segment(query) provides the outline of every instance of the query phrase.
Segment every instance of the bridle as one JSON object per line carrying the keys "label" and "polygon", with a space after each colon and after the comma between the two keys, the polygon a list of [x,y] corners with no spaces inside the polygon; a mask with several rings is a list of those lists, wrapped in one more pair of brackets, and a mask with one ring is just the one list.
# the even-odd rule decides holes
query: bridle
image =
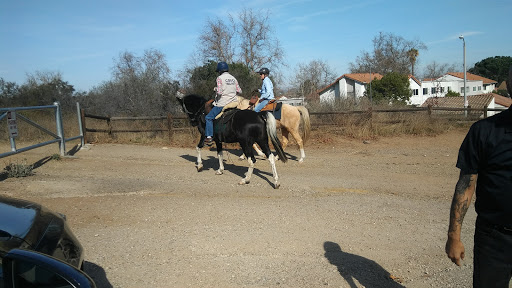
{"label": "bridle", "polygon": [[204,112],[205,108],[204,105],[201,105],[197,112],[194,113],[189,111],[186,106],[185,102],[183,102],[182,105],[184,112],[189,115],[189,117],[201,123],[199,115]]}

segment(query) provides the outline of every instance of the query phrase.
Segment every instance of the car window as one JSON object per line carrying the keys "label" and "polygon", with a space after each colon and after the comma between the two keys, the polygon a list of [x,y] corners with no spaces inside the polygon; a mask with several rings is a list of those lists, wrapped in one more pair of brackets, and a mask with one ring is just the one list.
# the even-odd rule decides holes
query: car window
{"label": "car window", "polygon": [[15,264],[14,271],[14,279],[15,287],[41,287],[70,288],[75,287],[59,275],[48,270],[28,262],[19,261]]}

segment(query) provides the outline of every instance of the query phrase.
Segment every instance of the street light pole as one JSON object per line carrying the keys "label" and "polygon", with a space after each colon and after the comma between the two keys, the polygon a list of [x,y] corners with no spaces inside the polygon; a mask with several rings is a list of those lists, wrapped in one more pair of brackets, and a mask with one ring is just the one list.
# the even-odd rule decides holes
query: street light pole
{"label": "street light pole", "polygon": [[463,89],[464,93],[464,107],[465,115],[467,118],[467,114],[468,102],[466,92],[466,47],[465,40],[463,35],[461,35],[460,34],[459,39],[462,39],[463,43],[463,60],[464,78],[464,85]]}

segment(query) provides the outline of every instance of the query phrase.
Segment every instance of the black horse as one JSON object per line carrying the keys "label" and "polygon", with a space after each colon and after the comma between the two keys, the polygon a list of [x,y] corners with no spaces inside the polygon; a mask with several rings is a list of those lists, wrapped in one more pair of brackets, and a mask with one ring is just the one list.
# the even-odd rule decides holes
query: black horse
{"label": "black horse", "polygon": [[[279,188],[279,184],[274,155],[271,152],[269,145],[269,137],[281,161],[286,162],[287,159],[277,135],[276,122],[272,113],[264,112],[258,113],[251,110],[242,110],[234,109],[230,111],[225,111],[222,117],[214,120],[214,134],[213,139],[216,144],[217,153],[219,161],[219,168],[215,173],[219,175],[223,174],[224,169],[223,160],[223,152],[222,143],[239,143],[249,162],[249,168],[245,177],[238,184],[246,184],[250,182],[256,160],[254,156],[253,144],[257,143],[271,164],[274,181],[274,188]],[[211,103],[207,104],[207,100],[203,97],[194,94],[181,97],[177,97],[184,111],[189,117],[190,122],[193,126],[197,126],[201,136],[196,149],[198,153],[196,165],[198,172],[203,170],[201,155],[201,149],[204,145],[206,121],[205,123],[206,110]]]}

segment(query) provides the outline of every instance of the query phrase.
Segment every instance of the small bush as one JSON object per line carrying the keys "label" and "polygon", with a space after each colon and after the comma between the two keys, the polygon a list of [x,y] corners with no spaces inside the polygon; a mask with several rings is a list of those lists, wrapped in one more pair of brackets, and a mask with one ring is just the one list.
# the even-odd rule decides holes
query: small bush
{"label": "small bush", "polygon": [[9,178],[14,178],[25,177],[30,176],[34,174],[32,165],[28,165],[25,161],[22,161],[22,163],[10,163],[3,169],[6,171],[8,179]]}

